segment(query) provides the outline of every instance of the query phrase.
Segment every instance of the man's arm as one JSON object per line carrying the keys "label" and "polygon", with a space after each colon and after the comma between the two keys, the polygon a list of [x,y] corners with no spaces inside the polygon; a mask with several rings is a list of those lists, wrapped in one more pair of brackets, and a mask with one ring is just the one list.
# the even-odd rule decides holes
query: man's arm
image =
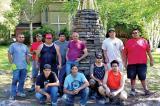
{"label": "man's arm", "polygon": [[105,64],[109,63],[109,60],[107,54],[107,50],[103,50],[104,58],[104,60]]}
{"label": "man's arm", "polygon": [[53,73],[56,80],[56,82],[52,83],[48,83],[47,86],[59,86],[59,84],[60,86],[59,81],[55,73]]}
{"label": "man's arm", "polygon": [[104,85],[105,89],[109,89],[109,87],[107,85],[108,75],[108,71],[106,71],[103,81],[103,87]]}
{"label": "man's arm", "polygon": [[8,59],[10,64],[12,64],[13,60],[12,56],[8,51]]}
{"label": "man's arm", "polygon": [[154,61],[150,50],[148,50],[147,53],[149,57],[150,61],[150,66],[153,66],[154,65]]}
{"label": "man's arm", "polygon": [[58,56],[59,68],[61,68],[62,60],[59,48],[59,46],[58,46],[55,44],[54,44],[56,49],[57,55]]}
{"label": "man's arm", "polygon": [[68,55],[67,57],[69,50],[69,48],[67,48],[66,55],[66,61],[68,61]]}
{"label": "man's arm", "polygon": [[87,48],[84,48],[83,50],[84,54],[79,58],[77,59],[78,63],[80,61],[88,55],[88,51]]}

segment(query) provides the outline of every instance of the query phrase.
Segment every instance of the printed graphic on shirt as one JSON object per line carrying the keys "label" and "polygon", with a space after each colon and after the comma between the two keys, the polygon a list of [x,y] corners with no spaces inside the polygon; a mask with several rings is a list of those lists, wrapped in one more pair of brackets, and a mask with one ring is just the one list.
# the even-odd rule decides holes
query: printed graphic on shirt
{"label": "printed graphic on shirt", "polygon": [[81,86],[81,82],[77,80],[74,80],[71,84],[73,90],[75,90]]}

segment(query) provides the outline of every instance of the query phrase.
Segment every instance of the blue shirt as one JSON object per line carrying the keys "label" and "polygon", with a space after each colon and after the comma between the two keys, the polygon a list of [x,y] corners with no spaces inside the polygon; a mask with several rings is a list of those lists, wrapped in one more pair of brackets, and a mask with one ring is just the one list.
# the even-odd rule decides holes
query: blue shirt
{"label": "blue shirt", "polygon": [[78,88],[82,85],[83,85],[86,80],[87,80],[83,73],[79,73],[79,71],[75,77],[72,76],[72,74],[70,74],[65,78],[64,87],[66,89],[72,91]]}
{"label": "blue shirt", "polygon": [[10,53],[11,56],[12,54],[13,63],[16,65],[17,69],[26,69],[27,67],[27,57],[26,59],[27,55],[28,57],[29,51],[26,45],[22,43],[14,42],[16,43],[12,43],[9,47],[9,48],[8,52]]}
{"label": "blue shirt", "polygon": [[70,42],[66,41],[62,42],[58,40],[54,42],[55,44],[59,46],[62,59],[62,65],[66,64],[66,52],[68,48],[68,43]]}

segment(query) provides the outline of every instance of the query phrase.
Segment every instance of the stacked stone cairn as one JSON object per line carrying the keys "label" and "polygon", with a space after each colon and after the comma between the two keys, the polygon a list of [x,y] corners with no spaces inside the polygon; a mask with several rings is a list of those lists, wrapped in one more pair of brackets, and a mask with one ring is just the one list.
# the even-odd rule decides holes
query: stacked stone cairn
{"label": "stacked stone cairn", "polygon": [[73,31],[74,31],[79,33],[80,40],[84,41],[86,44],[88,51],[88,56],[80,62],[79,70],[83,72],[87,77],[89,74],[90,66],[95,60],[95,53],[100,52],[102,52],[101,46],[104,39],[104,34],[102,34],[102,24],[101,26],[99,15],[97,11],[90,9],[85,9],[81,10],[78,10],[73,21]]}

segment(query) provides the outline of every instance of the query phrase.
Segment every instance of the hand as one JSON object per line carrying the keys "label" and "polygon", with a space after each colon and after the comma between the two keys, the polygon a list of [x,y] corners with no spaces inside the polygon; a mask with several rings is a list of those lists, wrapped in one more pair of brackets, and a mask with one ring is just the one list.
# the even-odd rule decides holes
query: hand
{"label": "hand", "polygon": [[115,92],[111,92],[110,96],[111,95],[113,97],[114,97],[118,94]]}
{"label": "hand", "polygon": [[150,66],[153,66],[154,65],[154,61],[152,60],[150,60]]}
{"label": "hand", "polygon": [[74,94],[78,94],[80,90],[81,89],[76,89],[75,91],[74,89]]}
{"label": "hand", "polygon": [[60,65],[58,65],[57,68],[60,69],[63,67]]}
{"label": "hand", "polygon": [[49,102],[51,99],[49,94],[48,93],[44,94],[46,95],[46,102]]}
{"label": "hand", "polygon": [[78,62],[82,59],[79,58],[77,58],[76,62]]}
{"label": "hand", "polygon": [[47,83],[45,86],[46,90],[47,89],[49,85]]}
{"label": "hand", "polygon": [[99,80],[98,83],[101,87],[102,83],[101,80],[100,82]]}

